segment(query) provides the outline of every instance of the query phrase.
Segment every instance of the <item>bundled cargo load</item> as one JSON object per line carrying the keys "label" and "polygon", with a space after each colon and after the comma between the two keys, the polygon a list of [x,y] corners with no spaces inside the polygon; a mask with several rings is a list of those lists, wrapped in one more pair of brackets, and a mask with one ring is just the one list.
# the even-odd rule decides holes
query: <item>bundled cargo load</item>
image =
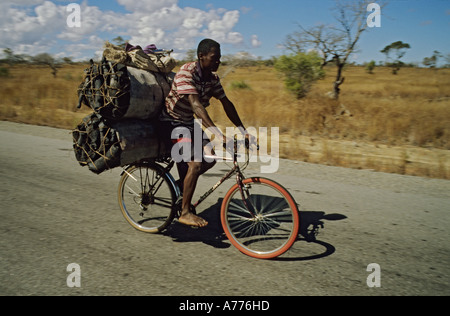
{"label": "bundled cargo load", "polygon": [[158,115],[164,103],[165,97],[169,92],[175,74],[165,74],[132,67],[119,63],[114,63],[103,58],[100,64],[95,64],[91,59],[91,66],[85,70],[85,76],[83,81],[78,88],[78,109],[83,104],[91,108],[97,113],[106,118],[116,120],[129,118],[148,119],[155,117]]}
{"label": "bundled cargo load", "polygon": [[145,159],[154,159],[170,155],[158,133],[158,121],[154,120],[150,121],[146,120],[132,119],[128,119],[112,123],[109,125],[117,132],[121,152],[120,153],[120,166],[124,166]]}
{"label": "bundled cargo load", "polygon": [[126,42],[125,48],[120,47],[107,42],[106,41],[104,48],[103,57],[111,62],[124,64],[131,67],[146,70],[154,72],[170,74],[177,64],[175,59],[170,55],[174,50],[166,50],[158,49],[154,44],[148,45],[143,49],[139,46],[134,46]]}
{"label": "bundled cargo load", "polygon": [[170,56],[170,52],[157,50],[154,45],[149,45],[143,50],[138,46],[127,45],[124,49],[106,42],[102,61],[96,65],[91,59],[90,66],[85,71],[85,76],[78,89],[78,109],[83,103],[95,111],[83,119],[73,132],[73,145],[76,158],[81,166],[87,166],[93,172],[99,174],[105,170],[127,165],[146,159],[156,159],[167,155],[163,142],[158,135],[158,118],[166,97],[170,91],[175,74],[170,72],[175,65],[175,60]]}
{"label": "bundled cargo load", "polygon": [[152,121],[135,119],[127,119],[116,122],[109,122],[97,114],[93,113],[83,119],[82,121],[72,133],[73,137],[75,157],[81,166],[88,166],[89,170],[97,174],[99,174],[106,170],[120,166],[124,166],[145,159],[150,159],[162,157],[167,155],[164,144],[158,136],[157,126],[158,124],[157,120]]}
{"label": "bundled cargo load", "polygon": [[105,120],[94,112],[83,119],[82,121],[72,133],[73,137],[75,157],[81,166],[87,166],[93,172],[99,174],[105,170],[120,166],[120,146],[118,136],[115,130],[105,124]]}

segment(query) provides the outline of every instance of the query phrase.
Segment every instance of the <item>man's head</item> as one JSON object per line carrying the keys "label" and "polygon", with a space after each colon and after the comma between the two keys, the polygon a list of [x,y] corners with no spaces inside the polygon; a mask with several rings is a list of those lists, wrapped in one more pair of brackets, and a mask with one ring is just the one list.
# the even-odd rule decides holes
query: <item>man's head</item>
{"label": "man's head", "polygon": [[207,71],[215,72],[219,69],[221,54],[220,44],[212,39],[204,39],[199,43],[197,51],[197,56],[202,68]]}

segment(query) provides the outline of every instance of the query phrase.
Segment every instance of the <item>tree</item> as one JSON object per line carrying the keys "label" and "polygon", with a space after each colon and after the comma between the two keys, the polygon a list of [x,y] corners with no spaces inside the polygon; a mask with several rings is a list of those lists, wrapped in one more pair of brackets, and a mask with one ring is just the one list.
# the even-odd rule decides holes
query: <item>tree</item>
{"label": "tree", "polygon": [[446,62],[447,63],[443,66],[446,68],[450,68],[450,53],[448,53],[448,54],[444,56],[444,58]]}
{"label": "tree", "polygon": [[275,64],[275,69],[284,74],[286,88],[295,94],[298,99],[305,97],[314,82],[324,77],[324,71],[322,68],[322,60],[318,53],[313,51],[309,53],[299,53],[287,56],[285,55],[278,58]]}
{"label": "tree", "polygon": [[[321,68],[331,62],[336,65],[336,76],[333,85],[333,96],[336,100],[339,98],[340,86],[344,83],[343,70],[351,54],[356,51],[356,46],[363,32],[368,28],[367,17],[367,6],[374,1],[367,0],[353,0],[341,1],[337,0],[334,8],[337,25],[327,25],[321,24],[308,29],[300,26],[300,31],[294,33],[288,36],[284,44],[287,49],[295,53],[304,52],[313,49],[319,52],[322,59]],[[381,4],[380,7],[384,7],[387,2],[376,1]]]}
{"label": "tree", "polygon": [[112,40],[115,45],[123,49],[125,49],[126,45],[128,41],[129,40],[125,40],[120,36],[118,36]]}
{"label": "tree", "polygon": [[6,58],[5,59],[10,66],[14,63],[14,55],[13,51],[9,48],[5,48],[3,51],[6,56]]}
{"label": "tree", "polygon": [[[387,62],[386,64],[392,68],[392,72],[394,75],[397,74],[400,69],[404,64],[400,59],[406,54],[406,49],[410,49],[410,45],[408,43],[404,43],[401,41],[396,41],[386,46],[383,50],[379,51],[383,53],[386,55]],[[395,55],[394,59],[389,55],[392,53]]]}
{"label": "tree", "polygon": [[72,64],[74,63],[72,59],[72,57],[63,57],[62,60],[63,63],[68,64]]}
{"label": "tree", "polygon": [[435,50],[433,53],[434,54],[430,57],[425,57],[422,63],[427,67],[432,68],[436,68],[437,66],[438,59],[443,56],[440,52]]}
{"label": "tree", "polygon": [[238,67],[248,67],[257,65],[257,61],[254,56],[247,52],[243,51],[242,51],[235,54],[229,54],[222,57],[222,65],[227,66],[226,70],[222,73],[220,77],[223,79],[231,73],[235,71],[233,70]]}
{"label": "tree", "polygon": [[49,66],[52,70],[52,73],[55,78],[56,78],[57,75],[58,65],[57,65],[55,60],[50,54],[46,53],[42,53],[37,55],[32,58],[32,62],[38,65],[45,65]]}
{"label": "tree", "polygon": [[30,60],[30,56],[22,54],[19,55],[15,54],[14,54],[13,50],[9,48],[5,48],[3,51],[3,52],[5,55],[5,61],[11,66],[15,64],[26,63],[29,58]]}
{"label": "tree", "polygon": [[186,55],[185,62],[189,62],[196,61],[198,57],[197,56],[197,49],[189,49],[186,53]]}
{"label": "tree", "polygon": [[376,62],[373,60],[368,63],[367,64],[365,68],[365,69],[369,74],[373,74],[373,71],[376,65]]}

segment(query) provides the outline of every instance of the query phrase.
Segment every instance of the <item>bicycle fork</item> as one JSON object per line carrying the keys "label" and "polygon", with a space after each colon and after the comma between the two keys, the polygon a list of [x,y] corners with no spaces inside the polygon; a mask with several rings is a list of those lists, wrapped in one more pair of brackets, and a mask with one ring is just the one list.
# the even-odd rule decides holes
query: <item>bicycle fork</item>
{"label": "bicycle fork", "polygon": [[257,211],[255,207],[252,203],[250,199],[250,193],[249,191],[250,185],[246,184],[243,183],[243,175],[239,173],[236,175],[238,187],[241,195],[241,197],[245,207],[252,216],[253,219],[257,219]]}

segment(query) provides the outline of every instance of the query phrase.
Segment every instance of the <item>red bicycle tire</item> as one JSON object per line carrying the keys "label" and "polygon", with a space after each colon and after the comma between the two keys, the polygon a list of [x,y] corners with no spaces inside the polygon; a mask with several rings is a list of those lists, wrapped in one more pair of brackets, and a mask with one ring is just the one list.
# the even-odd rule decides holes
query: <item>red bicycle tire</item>
{"label": "red bicycle tire", "polygon": [[265,253],[257,253],[249,250],[244,247],[238,242],[236,241],[227,224],[227,205],[230,198],[238,188],[238,184],[233,185],[225,196],[221,208],[221,219],[222,227],[229,241],[241,252],[251,257],[261,259],[269,259],[277,257],[281,255],[291,248],[293,244],[297,239],[300,225],[297,204],[291,195],[283,186],[272,180],[259,177],[254,177],[243,180],[243,184],[256,183],[262,183],[271,186],[282,194],[293,211],[292,213],[293,217],[294,227],[290,237],[287,242],[280,248],[273,252]]}

